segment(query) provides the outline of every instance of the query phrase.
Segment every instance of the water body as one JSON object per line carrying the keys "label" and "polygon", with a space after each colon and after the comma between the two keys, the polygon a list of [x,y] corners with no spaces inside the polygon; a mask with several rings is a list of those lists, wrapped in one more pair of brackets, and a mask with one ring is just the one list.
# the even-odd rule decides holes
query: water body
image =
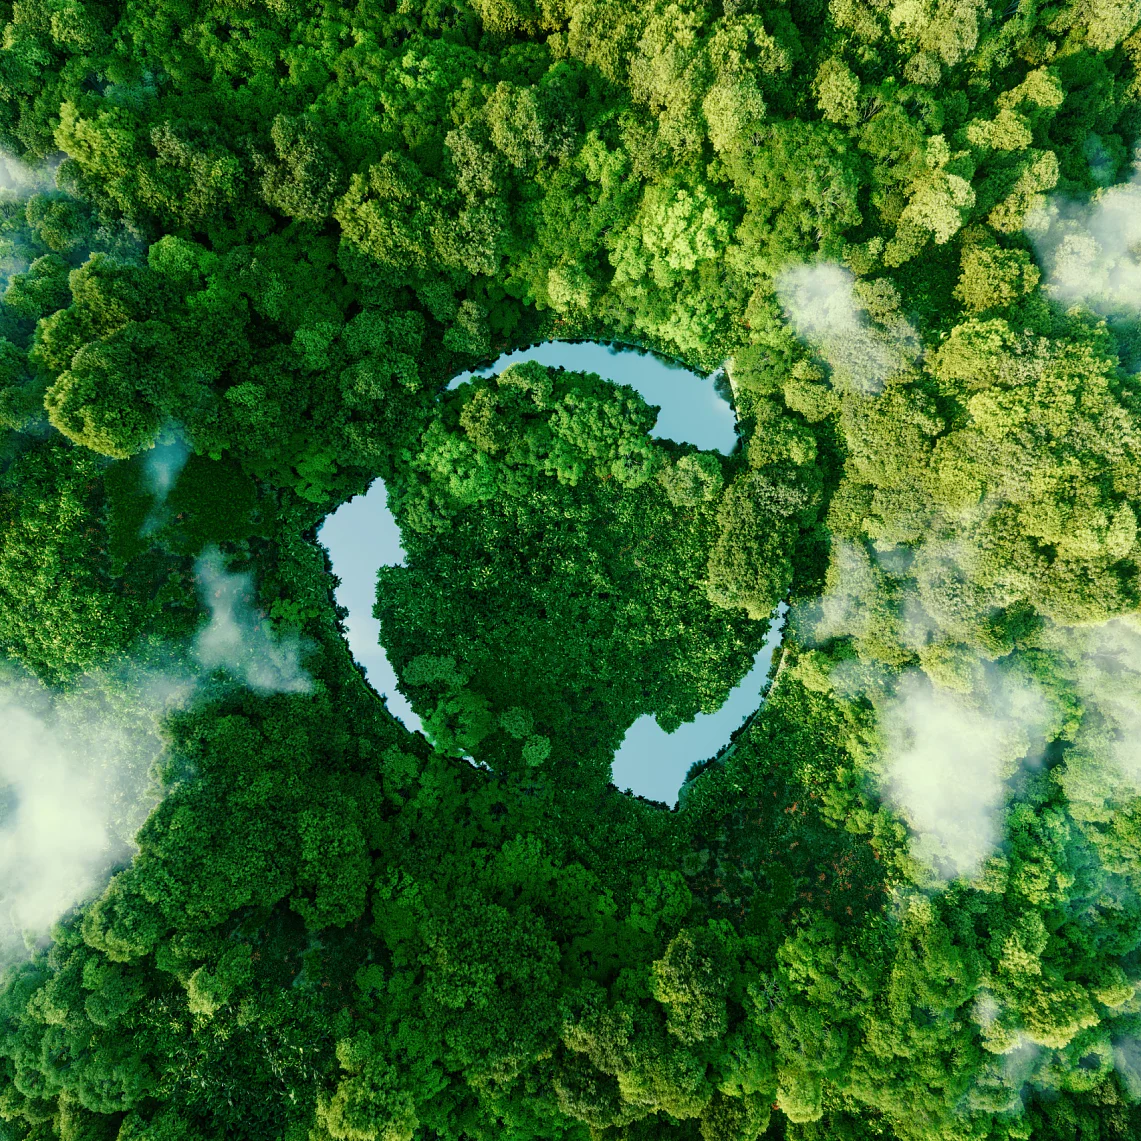
{"label": "water body", "polygon": [[336,601],[349,612],[344,624],[350,650],[375,690],[384,696],[389,710],[413,731],[422,731],[421,722],[397,687],[397,678],[380,640],[380,623],[372,614],[376,596],[377,569],[383,565],[404,565],[405,559],[399,528],[388,506],[386,489],[382,480],[376,479],[365,495],[357,496],[343,504],[323,521],[317,536],[329,551],[335,575],[341,580],[335,592]]}
{"label": "water body", "polygon": [[737,441],[735,411],[714,385],[716,375],[701,377],[678,364],[638,350],[596,343],[551,341],[537,346],[502,355],[491,365],[455,377],[447,386],[452,389],[476,376],[485,376],[500,372],[509,365],[526,361],[536,361],[546,366],[594,373],[612,382],[632,386],[649,404],[661,407],[652,435],[682,443],[691,443],[703,450],[731,453]]}
{"label": "water body", "polygon": [[[678,365],[639,351],[592,343],[551,342],[502,356],[487,368],[453,378],[450,389],[477,375],[489,375],[514,363],[531,360],[553,367],[592,372],[614,382],[632,386],[650,403],[661,407],[653,435],[728,454],[736,444],[735,411],[716,389],[711,377],[702,378]],[[335,573],[341,581],[335,599],[349,611],[345,624],[349,648],[374,688],[385,697],[390,711],[414,732],[422,729],[420,720],[397,688],[397,678],[379,641],[380,624],[372,615],[378,566],[404,564],[399,529],[388,507],[385,486],[378,478],[364,495],[353,498],[324,520],[318,536],[329,551]],[[699,716],[670,735],[663,732],[650,714],[631,725],[613,761],[613,783],[646,798],[674,804],[688,768],[696,761],[711,758],[760,701],[760,691],[781,636],[781,624],[775,621],[754,665],[717,712]]]}
{"label": "water body", "polygon": [[613,760],[611,781],[617,788],[674,806],[687,772],[694,762],[710,758],[729,741],[731,735],[758,707],[761,701],[761,689],[769,672],[774,653],[781,643],[786,604],[781,602],[762,647],[755,656],[753,666],[715,713],[699,715],[669,734],[662,730],[651,713],[641,716],[629,728]]}

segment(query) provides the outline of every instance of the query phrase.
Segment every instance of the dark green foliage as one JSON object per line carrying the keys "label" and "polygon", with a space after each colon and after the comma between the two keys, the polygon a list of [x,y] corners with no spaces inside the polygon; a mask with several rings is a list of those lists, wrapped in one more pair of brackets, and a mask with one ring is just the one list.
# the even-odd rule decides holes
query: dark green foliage
{"label": "dark green foliage", "polygon": [[256,532],[259,509],[255,484],[231,458],[215,460],[193,454],[186,458],[169,492],[160,496],[149,482],[145,468],[147,452],[133,460],[110,465],[105,469],[104,482],[109,500],[107,520],[110,553],[115,566],[122,568],[157,543],[170,554],[196,555],[209,545],[244,540]]}
{"label": "dark green foliage", "polygon": [[747,618],[737,597],[711,602],[701,584],[728,543],[739,561],[766,566],[766,529],[724,533],[721,504],[727,461],[716,455],[653,443],[645,433],[652,414],[631,390],[615,390],[595,377],[521,365],[457,391],[388,486],[409,549],[405,567],[381,570],[377,609],[385,640],[410,699],[429,725],[437,746],[485,760],[498,770],[536,770],[599,783],[627,727],[642,713],[653,713],[667,729],[717,707],[747,668],[764,635],[767,617],[788,586],[788,567],[778,564],[753,594]]}
{"label": "dark green foliage", "polygon": [[0,642],[5,652],[47,680],[62,679],[128,650],[136,640],[148,634],[171,635],[186,627],[178,612],[185,602],[177,596],[164,604],[156,592],[160,581],[152,578],[157,569],[138,565],[123,576],[116,573],[115,558],[105,519],[104,461],[56,437],[37,444],[28,443],[9,457],[0,478],[0,526],[4,532],[0,553]]}
{"label": "dark green foliage", "polygon": [[[59,688],[134,654],[189,652],[202,616],[193,561],[209,547],[254,579],[262,620],[301,638],[310,691],[260,695],[232,684],[203,685],[166,724],[165,797],[140,831],[138,852],[0,987],[0,1135],[19,1141],[757,1141],[1126,1141],[1141,1134],[1141,929],[1137,765],[1141,331],[1136,304],[1062,293],[1041,236],[1050,195],[1090,201],[1127,177],[1141,122],[1141,7],[1133,0],[986,5],[975,0],[612,3],[599,0],[207,4],[29,0],[0,6],[0,143],[37,171],[9,164],[0,212],[0,653]],[[985,856],[968,874],[936,875],[899,793],[889,714],[916,684],[1003,738],[994,693],[1030,694],[1042,729],[1001,772]],[[557,335],[634,342],[710,371],[725,362],[742,442],[729,458],[649,437],[654,410],[600,378],[523,365],[445,393],[446,378],[514,346]],[[377,583],[384,642],[429,739],[396,723],[348,657],[315,529],[324,515],[379,476],[386,481],[408,556]],[[766,702],[711,762],[698,757],[674,813],[606,787],[612,750],[642,712],[669,728],[718,704],[746,668],[780,599],[793,605]],[[841,320],[784,312],[788,268],[823,262]],[[971,780],[969,748],[942,760]]]}

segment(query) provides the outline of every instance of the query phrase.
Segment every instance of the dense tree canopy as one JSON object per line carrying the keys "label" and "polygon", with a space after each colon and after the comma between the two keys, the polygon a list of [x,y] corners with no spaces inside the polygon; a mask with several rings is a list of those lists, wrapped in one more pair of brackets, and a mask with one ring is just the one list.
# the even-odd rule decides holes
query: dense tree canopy
{"label": "dense tree canopy", "polygon": [[[1126,1141],[1141,1134],[1141,544],[1141,320],[1135,154],[1141,123],[1141,4],[1136,0],[432,0],[408,2],[21,0],[0,5],[0,147],[0,649],[4,695],[42,681],[57,704],[101,694],[118,711],[177,691],[150,774],[165,792],[118,872],[8,966],[0,990],[0,1136],[17,1141],[650,1141],[959,1141]],[[447,390],[450,376],[548,336],[626,342],[729,375],[740,441],[728,457],[652,437],[653,408],[597,376],[524,365]],[[379,575],[376,616],[424,736],[396,721],[350,659],[316,526],[378,476],[384,479],[409,558]],[[607,785],[613,749],[641,713],[669,728],[717,706],[744,673],[780,600],[792,608],[765,702],[713,759],[696,757],[675,812]],[[0,840],[19,813],[19,773],[1,770]]]}

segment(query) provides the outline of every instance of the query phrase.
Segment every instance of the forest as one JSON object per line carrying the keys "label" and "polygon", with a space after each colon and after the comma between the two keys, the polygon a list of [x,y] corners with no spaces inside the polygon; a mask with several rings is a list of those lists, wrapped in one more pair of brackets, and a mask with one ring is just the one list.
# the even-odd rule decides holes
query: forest
{"label": "forest", "polygon": [[[0,0],[0,1141],[1135,1141],[1141,1128],[1141,0]],[[739,436],[728,456],[651,436],[657,410],[630,387],[529,362],[449,389],[451,377],[552,337],[637,345],[705,373],[726,369]],[[395,719],[349,653],[321,521],[382,478],[408,557],[376,578],[381,638],[425,733]],[[609,764],[629,725],[648,713],[667,731],[718,707],[747,670],[783,601],[788,625],[758,708],[714,757],[695,757],[676,809],[615,789]]]}

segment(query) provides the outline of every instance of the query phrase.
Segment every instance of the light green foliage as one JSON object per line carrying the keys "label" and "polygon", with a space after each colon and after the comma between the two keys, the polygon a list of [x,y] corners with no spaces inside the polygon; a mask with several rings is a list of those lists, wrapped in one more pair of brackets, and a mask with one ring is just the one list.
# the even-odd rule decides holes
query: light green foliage
{"label": "light green foliage", "polygon": [[663,958],[653,964],[654,997],[667,1008],[667,1029],[685,1044],[720,1038],[726,1033],[728,1022],[725,1000],[731,975],[716,931],[691,931],[683,930],[670,943]]}
{"label": "light green foliage", "polygon": [[1036,287],[1040,277],[1039,271],[1024,250],[1004,250],[996,246],[966,245],[962,257],[962,274],[954,293],[969,311],[978,312],[996,308],[1007,308]]}
{"label": "light green foliage", "polygon": [[[519,739],[529,737],[533,729],[534,719],[530,712],[522,707],[514,706],[504,711],[499,718],[499,725],[511,736]],[[404,675],[408,676],[407,668]]]}
{"label": "light green foliage", "polygon": [[841,60],[831,58],[823,61],[818,70],[813,85],[815,98],[826,121],[853,127],[859,119],[859,79]]}
{"label": "light green foliage", "polygon": [[249,981],[251,974],[250,960],[251,950],[249,946],[240,945],[225,952],[212,972],[203,966],[194,971],[186,981],[188,1009],[195,1014],[211,1016],[228,1000],[236,988]]}
{"label": "light green foliage", "polygon": [[343,175],[336,157],[322,137],[319,124],[312,120],[279,114],[274,118],[270,132],[273,148],[273,158],[261,160],[266,168],[261,181],[261,192],[266,202],[286,215],[303,221],[318,222],[329,215],[334,202],[343,188]]}
{"label": "light green foliage", "polygon": [[534,767],[542,764],[551,753],[551,743],[549,738],[540,734],[534,734],[528,738],[523,747],[522,756],[525,764]]}
{"label": "light green foliage", "polygon": [[341,1081],[332,1097],[319,1103],[317,1110],[317,1120],[331,1138],[341,1141],[411,1141],[418,1124],[414,1102],[408,1091],[401,1086],[398,1072],[380,1055],[374,1055],[362,1064],[356,1061],[354,1050],[337,1048],[342,1065],[357,1073]]}
{"label": "light green foliage", "polygon": [[1002,108],[993,120],[985,121],[976,120],[969,124],[966,130],[967,139],[974,146],[980,148],[988,147],[1003,151],[1020,151],[1029,147],[1033,137],[1026,119],[1022,116],[1008,108]]}
{"label": "light green foliage", "polygon": [[675,183],[648,187],[639,211],[611,244],[610,260],[614,268],[613,286],[624,305],[632,311],[637,326],[649,335],[675,344],[684,353],[697,353],[716,339],[724,317],[718,310],[716,295],[708,297],[692,286],[705,274],[715,272],[714,263],[724,252],[731,235],[735,211],[718,201],[709,190]]}
{"label": "light green foliage", "polygon": [[657,476],[672,504],[677,507],[688,507],[711,500],[718,496],[723,486],[723,478],[720,461],[710,453],[684,454],[671,466],[662,470]]}

